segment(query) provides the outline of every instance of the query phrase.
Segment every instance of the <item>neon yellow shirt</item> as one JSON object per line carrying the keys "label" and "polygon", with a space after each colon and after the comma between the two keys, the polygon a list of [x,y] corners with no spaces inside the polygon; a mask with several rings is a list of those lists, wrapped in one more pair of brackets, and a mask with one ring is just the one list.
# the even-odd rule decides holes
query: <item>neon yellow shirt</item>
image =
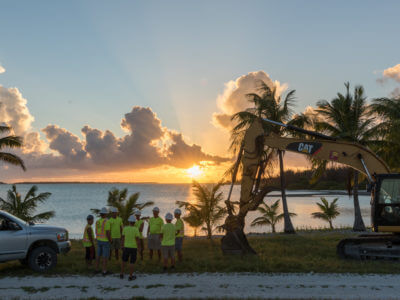
{"label": "neon yellow shirt", "polygon": [[[84,230],[83,241],[83,246],[85,247],[89,247],[93,246],[93,245],[89,237],[88,231],[89,227],[91,230],[92,228],[91,225],[87,224]],[[93,234],[93,230],[92,229],[92,234]]]}
{"label": "neon yellow shirt", "polygon": [[160,217],[154,218],[156,217],[151,217],[149,220],[149,229],[150,234],[160,234],[161,232],[162,227],[164,223],[162,219]]}
{"label": "neon yellow shirt", "polygon": [[168,223],[163,225],[161,233],[163,234],[163,236],[161,244],[163,246],[173,246],[175,245],[175,241],[176,229],[175,225],[171,223]]}
{"label": "neon yellow shirt", "polygon": [[127,248],[137,248],[137,245],[136,238],[140,238],[140,234],[138,230],[135,226],[127,226],[125,227],[124,228],[122,234],[124,237],[124,247]]}
{"label": "neon yellow shirt", "polygon": [[121,217],[112,218],[112,216],[109,220],[109,221],[111,228],[111,238],[114,239],[121,238],[121,233],[120,229],[123,225],[123,222]]}
{"label": "neon yellow shirt", "polygon": [[138,229],[140,235],[140,239],[144,239],[142,232],[140,232],[141,223],[142,225],[144,221],[142,220],[138,220],[136,221],[134,226]]}
{"label": "neon yellow shirt", "polygon": [[[183,220],[179,218],[180,219],[177,219],[175,224],[176,230],[176,237],[184,237],[184,224]],[[177,232],[180,231],[179,233]]]}
{"label": "neon yellow shirt", "polygon": [[96,226],[95,224],[96,230],[96,239],[99,241],[103,241],[107,242],[108,240],[106,233],[108,231],[110,231],[110,223],[107,219],[103,218],[101,218],[96,221]]}

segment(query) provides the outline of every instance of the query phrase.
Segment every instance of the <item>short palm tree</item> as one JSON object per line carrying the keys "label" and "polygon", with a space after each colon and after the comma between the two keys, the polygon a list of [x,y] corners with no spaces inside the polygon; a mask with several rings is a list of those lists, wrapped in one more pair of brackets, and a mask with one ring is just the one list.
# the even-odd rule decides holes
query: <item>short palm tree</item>
{"label": "short palm tree", "polygon": [[330,229],[333,229],[333,225],[332,222],[340,213],[338,209],[338,205],[335,203],[339,200],[336,197],[330,204],[325,197],[321,197],[321,203],[316,203],[320,211],[318,212],[314,212],[311,214],[313,218],[316,218],[324,220],[328,222],[330,226]]}
{"label": "short palm tree", "polygon": [[[149,201],[142,203],[138,203],[138,198],[139,200],[140,193],[135,193],[128,197],[128,192],[127,188],[120,190],[116,188],[112,188],[108,193],[107,206],[115,207],[119,210],[119,215],[122,219],[125,225],[130,215],[132,215],[136,209],[141,210],[147,207],[154,205],[155,202]],[[99,215],[100,209],[91,209],[91,211],[97,215]]]}
{"label": "short palm tree", "polygon": [[[273,233],[277,232],[276,231],[276,224],[280,222],[284,217],[284,213],[279,213],[279,203],[280,199],[279,199],[269,206],[267,203],[263,202],[257,209],[257,211],[261,213],[263,215],[260,217],[256,217],[251,224],[252,227],[270,225]],[[297,214],[289,212],[290,217],[293,217],[297,215]]]}
{"label": "short palm tree", "polygon": [[196,216],[201,218],[201,225],[205,224],[205,229],[207,233],[207,238],[211,240],[213,232],[216,228],[221,219],[225,216],[227,212],[226,208],[222,206],[224,201],[223,194],[220,190],[223,184],[223,182],[213,185],[209,189],[206,185],[202,185],[195,181],[193,181],[192,188],[196,201],[192,202],[188,201],[177,201],[176,204],[180,207],[185,207],[185,209],[189,211],[190,214],[195,214]]}
{"label": "short palm tree", "polygon": [[[0,150],[4,149],[5,147],[12,148],[21,148],[23,144],[22,142],[22,138],[18,136],[12,135],[8,136],[5,136],[1,138],[0,139]],[[14,165],[19,166],[25,171],[26,170],[25,165],[22,159],[16,155],[11,153],[5,152],[0,152],[0,161]],[[11,127],[10,127],[2,125],[0,127],[0,134],[2,134],[7,133],[11,131]]]}
{"label": "short palm tree", "polygon": [[[293,110],[295,90],[289,91],[283,99],[277,95],[276,88],[270,89],[264,82],[260,82],[260,94],[252,93],[247,95],[254,104],[254,108],[247,109],[246,111],[239,112],[232,116],[232,120],[236,120],[238,122],[232,131],[232,149],[238,149],[238,145],[240,145],[243,139],[245,131],[256,119],[266,118],[275,121],[290,124],[301,124],[297,119],[293,118],[294,114]],[[264,152],[264,158],[261,163],[259,175],[264,173],[265,168],[271,165],[274,160],[278,159],[279,163],[281,184],[281,194],[283,207],[284,221],[284,233],[296,233],[290,217],[285,190],[285,177],[283,159],[284,152],[282,150],[270,149],[267,148]],[[282,127],[272,125],[263,121],[263,126],[266,132],[272,132],[281,136],[288,134],[287,130]],[[258,186],[254,189],[257,190]]]}
{"label": "short palm tree", "polygon": [[187,216],[183,217],[183,219],[189,226],[193,228],[194,232],[194,237],[196,237],[198,228],[204,224],[203,220],[202,220],[200,211],[196,209],[189,209],[188,212],[189,212]]}
{"label": "short palm tree", "polygon": [[[353,94],[350,91],[350,84],[345,82],[346,94],[338,93],[336,97],[330,101],[323,100],[318,102],[316,112],[319,117],[315,122],[315,129],[345,141],[354,142],[371,148],[375,150],[386,143],[377,137],[377,129],[375,119],[370,115],[366,97],[362,86],[355,86]],[[353,172],[353,197],[355,217],[353,228],[354,231],[365,231],[366,229],[362,217],[360,208],[358,195],[359,173],[356,169]],[[316,169],[319,175],[327,168],[327,161],[318,162]]]}
{"label": "short palm tree", "polygon": [[55,211],[47,211],[39,214],[35,214],[38,204],[44,203],[51,195],[49,192],[41,193],[38,196],[36,193],[38,189],[37,186],[32,186],[24,197],[19,193],[17,192],[16,185],[13,185],[11,189],[7,191],[7,196],[6,200],[0,197],[0,208],[27,222],[39,222],[47,220],[55,216]]}

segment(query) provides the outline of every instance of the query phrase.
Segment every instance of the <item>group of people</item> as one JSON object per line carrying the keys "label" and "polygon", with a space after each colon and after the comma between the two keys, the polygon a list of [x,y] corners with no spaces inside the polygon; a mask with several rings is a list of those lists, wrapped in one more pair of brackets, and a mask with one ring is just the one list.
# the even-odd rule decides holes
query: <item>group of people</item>
{"label": "group of people", "polygon": [[[181,209],[175,209],[174,214],[168,213],[165,216],[165,223],[159,215],[160,209],[157,207],[152,208],[153,216],[149,218],[142,218],[140,210],[136,210],[133,214],[129,216],[127,226],[124,226],[122,218],[118,216],[118,209],[112,206],[109,211],[105,206],[100,211],[100,217],[95,223],[95,232],[92,228],[94,221],[93,215],[88,215],[83,237],[83,244],[86,251],[85,256],[87,267],[91,266],[94,260],[96,261],[95,268],[96,272],[99,272],[100,260],[102,263],[102,271],[103,277],[111,273],[107,269],[107,262],[111,259],[113,250],[115,258],[118,262],[120,250],[122,250],[122,257],[120,278],[124,279],[124,270],[129,260],[129,280],[133,280],[137,277],[133,274],[138,252],[142,261],[143,260],[144,250],[144,237],[143,232],[145,219],[148,221],[147,238],[150,259],[153,259],[153,253],[157,251],[159,262],[163,256],[163,272],[167,271],[168,267],[168,261],[170,259],[172,271],[175,267],[175,252],[177,253],[179,261],[182,261],[182,248],[184,233],[184,223],[181,218]],[[96,258],[95,241],[97,242],[97,256]],[[172,222],[175,216],[176,221],[174,225]]]}

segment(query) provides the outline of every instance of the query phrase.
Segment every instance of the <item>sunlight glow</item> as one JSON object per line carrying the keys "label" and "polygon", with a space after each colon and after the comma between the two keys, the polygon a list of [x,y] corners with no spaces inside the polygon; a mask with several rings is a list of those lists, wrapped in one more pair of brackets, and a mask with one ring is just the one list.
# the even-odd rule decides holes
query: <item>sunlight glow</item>
{"label": "sunlight glow", "polygon": [[186,171],[188,175],[192,178],[197,178],[203,174],[203,172],[199,166],[197,165],[196,165],[192,166],[193,167],[187,169]]}

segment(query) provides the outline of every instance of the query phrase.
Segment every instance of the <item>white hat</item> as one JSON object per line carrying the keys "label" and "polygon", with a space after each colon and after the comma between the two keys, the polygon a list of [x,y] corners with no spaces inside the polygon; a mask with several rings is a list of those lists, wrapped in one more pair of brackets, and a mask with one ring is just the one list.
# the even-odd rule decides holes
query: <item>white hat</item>
{"label": "white hat", "polygon": [[167,213],[165,217],[166,220],[172,220],[173,218],[172,214],[171,213]]}
{"label": "white hat", "polygon": [[107,208],[105,207],[104,207],[100,210],[100,214],[108,214],[109,212]]}
{"label": "white hat", "polygon": [[110,211],[113,213],[117,213],[118,211],[119,210],[115,207],[110,207]]}
{"label": "white hat", "polygon": [[175,209],[174,213],[177,214],[181,215],[182,212],[181,211],[178,207],[177,209]]}
{"label": "white hat", "polygon": [[129,215],[128,222],[133,222],[131,223],[136,222],[136,217],[133,215],[131,215],[130,217]]}
{"label": "white hat", "polygon": [[134,215],[141,216],[141,211],[140,210],[136,210],[134,213]]}
{"label": "white hat", "polygon": [[152,211],[157,212],[161,211],[160,210],[158,207],[154,207]]}

